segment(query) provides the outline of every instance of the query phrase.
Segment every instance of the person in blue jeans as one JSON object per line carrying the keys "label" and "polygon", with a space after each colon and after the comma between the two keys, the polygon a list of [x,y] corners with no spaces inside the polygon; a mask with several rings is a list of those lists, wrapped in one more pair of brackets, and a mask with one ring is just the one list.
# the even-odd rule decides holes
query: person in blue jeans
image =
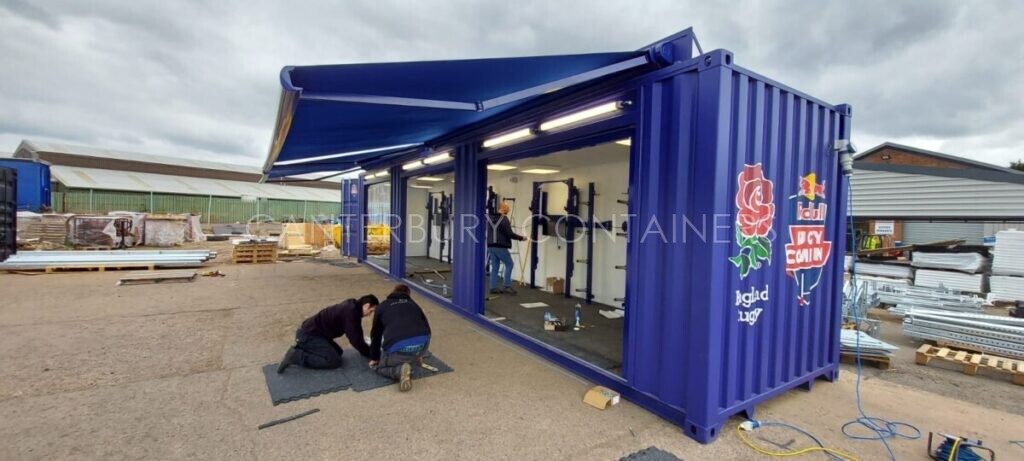
{"label": "person in blue jeans", "polygon": [[[525,241],[525,237],[515,233],[507,216],[510,211],[510,207],[507,202],[502,202],[498,209],[498,214],[488,216],[487,241],[487,247],[490,264],[490,274],[489,285],[491,294],[517,294],[511,287],[511,276],[514,263],[510,251],[512,240]],[[503,289],[498,289],[498,270],[503,264]]]}
{"label": "person in blue jeans", "polygon": [[431,330],[427,319],[420,306],[411,299],[411,293],[408,285],[398,284],[387,298],[375,308],[371,334],[370,355],[369,366],[375,369],[377,373],[397,381],[401,392],[409,391],[412,387],[411,374],[413,364],[422,365],[424,356],[428,353],[431,336]]}

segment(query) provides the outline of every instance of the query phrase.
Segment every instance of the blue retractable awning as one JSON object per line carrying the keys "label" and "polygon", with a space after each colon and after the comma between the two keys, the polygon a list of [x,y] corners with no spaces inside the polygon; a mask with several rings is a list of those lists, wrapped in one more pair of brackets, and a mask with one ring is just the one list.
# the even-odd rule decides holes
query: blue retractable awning
{"label": "blue retractable awning", "polygon": [[511,109],[535,97],[575,85],[654,63],[661,65],[691,57],[690,43],[696,44],[690,28],[636,51],[587,54],[464,60],[286,67],[280,73],[282,91],[275,130],[264,172],[271,177],[323,171],[342,171],[352,169],[370,160],[416,148],[458,129]]}
{"label": "blue retractable awning", "polygon": [[289,67],[281,71],[282,93],[275,136],[264,172],[272,176],[350,169],[367,160],[415,147],[459,128],[510,109],[533,97],[555,90],[647,64],[647,53],[633,52],[469,60]]}

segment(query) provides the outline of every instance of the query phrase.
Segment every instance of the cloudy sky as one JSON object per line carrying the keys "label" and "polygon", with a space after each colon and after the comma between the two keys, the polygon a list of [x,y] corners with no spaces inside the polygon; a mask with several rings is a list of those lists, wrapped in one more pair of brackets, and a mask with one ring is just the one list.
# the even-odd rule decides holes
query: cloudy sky
{"label": "cloudy sky", "polygon": [[863,149],[888,140],[1004,165],[1024,153],[1024,1],[820,1],[786,2],[730,1],[717,6],[705,1],[492,1],[335,1],[271,2],[245,1],[173,2],[119,1],[0,1],[0,110],[0,151],[12,152],[23,137],[256,165],[265,159],[279,96],[278,72],[283,65],[493,57],[631,50],[692,25],[705,50],[723,48],[733,51],[737,63],[833,103],[850,102],[855,110],[854,141]]}

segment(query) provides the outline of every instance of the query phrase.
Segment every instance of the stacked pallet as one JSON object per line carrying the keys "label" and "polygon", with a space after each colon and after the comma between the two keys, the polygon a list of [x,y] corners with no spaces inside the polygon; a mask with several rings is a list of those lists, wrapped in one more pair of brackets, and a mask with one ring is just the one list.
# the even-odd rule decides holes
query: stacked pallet
{"label": "stacked pallet", "polygon": [[982,351],[1000,356],[1024,358],[1024,319],[962,312],[954,312],[914,308],[904,317],[903,334],[914,338],[939,342],[966,349]]}
{"label": "stacked pallet", "polygon": [[1024,301],[1024,232],[1015,230],[1007,230],[996,233],[996,238],[992,268],[991,286],[988,301],[993,302],[1003,301],[1014,302]]}
{"label": "stacked pallet", "polygon": [[278,258],[278,245],[276,241],[274,242],[241,242],[235,245],[232,252],[232,259],[234,263],[239,264],[262,263],[269,263],[276,262]]}

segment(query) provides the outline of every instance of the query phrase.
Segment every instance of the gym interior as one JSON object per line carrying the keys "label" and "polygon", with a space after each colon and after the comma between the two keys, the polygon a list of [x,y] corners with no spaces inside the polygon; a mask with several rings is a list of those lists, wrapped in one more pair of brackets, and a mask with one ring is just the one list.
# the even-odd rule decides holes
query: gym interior
{"label": "gym interior", "polygon": [[392,214],[391,207],[391,184],[386,177],[376,178],[381,181],[365,185],[366,203],[364,233],[363,240],[367,257],[366,261],[382,270],[388,270],[390,261],[391,250],[390,245],[390,234],[392,223],[391,218]]}
{"label": "gym interior", "polygon": [[405,254],[404,261],[406,278],[413,283],[448,299],[452,297],[452,279],[451,281],[453,250],[452,240],[453,232],[454,172],[450,170],[442,173],[427,173],[405,178],[406,195],[406,212],[404,230]]}
{"label": "gym interior", "polygon": [[[625,139],[582,148],[507,161],[493,160],[487,164],[487,214],[496,214],[501,203],[509,204],[509,217],[514,233],[528,237],[527,241],[513,241],[511,292],[493,293],[492,289],[501,289],[506,283],[500,277],[496,287],[485,287],[484,315],[489,319],[579,358],[611,373],[622,375],[623,327],[625,308],[627,237],[624,223],[629,212],[628,197],[630,162],[629,139]],[[489,261],[487,271],[496,270]],[[484,283],[490,283],[490,273]]]}

